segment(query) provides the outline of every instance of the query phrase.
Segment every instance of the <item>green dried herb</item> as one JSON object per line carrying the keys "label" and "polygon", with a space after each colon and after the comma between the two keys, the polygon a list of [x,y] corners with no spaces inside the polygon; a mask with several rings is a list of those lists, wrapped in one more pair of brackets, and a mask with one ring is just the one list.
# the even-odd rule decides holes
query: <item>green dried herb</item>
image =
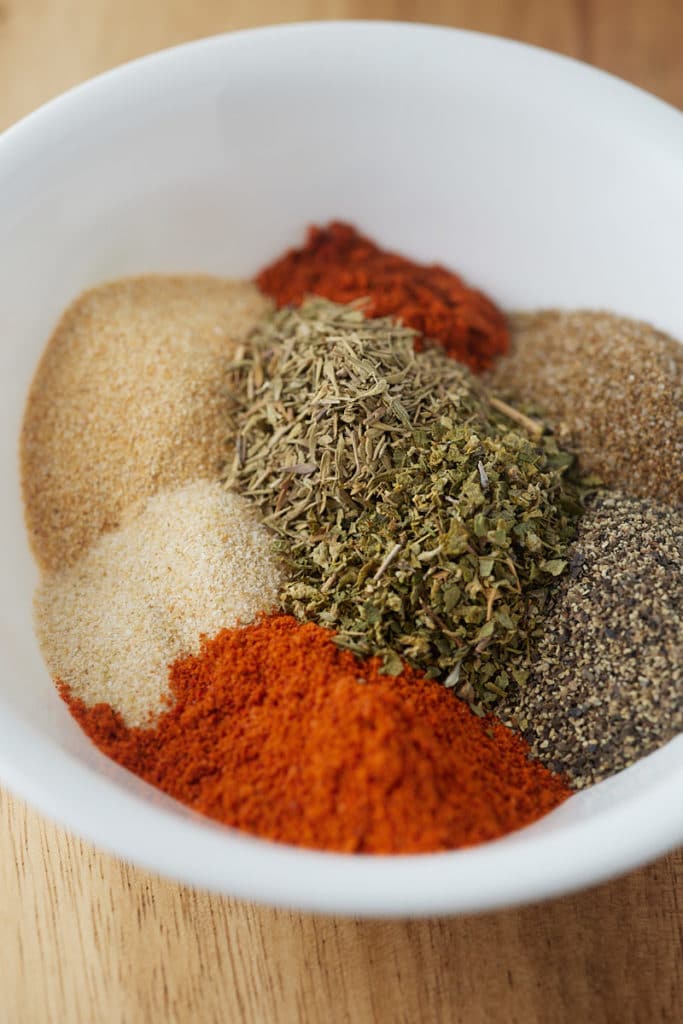
{"label": "green dried herb", "polygon": [[277,534],[277,549],[287,563],[290,578],[281,597],[286,610],[301,619],[311,619],[337,630],[337,644],[360,655],[382,654],[386,673],[399,673],[402,659],[441,679],[476,706],[489,705],[504,695],[511,677],[519,684],[522,660],[543,608],[546,588],[565,567],[564,556],[580,506],[576,487],[565,478],[572,460],[536,420],[529,419],[487,394],[470,372],[435,348],[414,353],[413,332],[388,319],[365,319],[359,309],[314,299],[295,310],[283,309],[260,327],[237,357],[231,372],[238,443],[225,480],[258,504],[269,527]]}

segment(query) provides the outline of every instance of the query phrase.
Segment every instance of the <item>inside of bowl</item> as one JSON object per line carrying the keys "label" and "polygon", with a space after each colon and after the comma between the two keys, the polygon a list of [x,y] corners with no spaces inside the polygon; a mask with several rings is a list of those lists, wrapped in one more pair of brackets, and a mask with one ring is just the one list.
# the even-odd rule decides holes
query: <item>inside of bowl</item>
{"label": "inside of bowl", "polygon": [[[3,569],[0,579],[0,712],[25,726],[54,761],[74,758],[85,767],[91,788],[105,775],[137,800],[149,801],[149,789],[105,761],[79,732],[52,687],[33,636],[31,604],[36,575],[23,528],[16,446],[27,388],[39,354],[62,308],[84,288],[105,279],[147,271],[201,271],[245,277],[301,237],[306,224],[344,218],[386,245],[417,258],[449,264],[509,309],[548,306],[604,308],[643,318],[683,338],[683,292],[680,286],[680,226],[683,222],[683,133],[665,132],[671,112],[634,92],[626,104],[622,87],[606,78],[586,83],[571,65],[513,47],[437,33],[385,36],[381,49],[375,33],[331,37],[325,45],[293,30],[285,46],[277,33],[243,37],[240,46],[220,41],[128,69],[119,81],[106,77],[0,138],[0,467],[3,483],[0,523]],[[562,829],[651,790],[663,778],[683,774],[683,743],[680,739],[628,771],[573,799],[547,819],[505,843],[519,843],[532,834]]]}

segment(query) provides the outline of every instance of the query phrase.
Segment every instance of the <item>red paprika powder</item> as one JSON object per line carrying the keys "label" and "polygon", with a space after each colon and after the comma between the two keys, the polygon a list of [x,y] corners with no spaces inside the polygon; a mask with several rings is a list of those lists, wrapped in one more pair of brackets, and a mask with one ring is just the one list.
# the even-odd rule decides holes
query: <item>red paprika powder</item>
{"label": "red paprika powder", "polygon": [[[509,348],[509,334],[505,316],[486,295],[465,285],[459,276],[439,265],[421,265],[396,254],[383,250],[348,224],[333,221],[328,227],[310,227],[304,247],[290,250],[258,275],[257,284],[281,306],[300,304],[308,293],[343,303],[367,297],[367,316],[393,316],[441,345],[449,355],[468,365],[474,372],[482,372]],[[421,339],[416,340],[416,350],[422,346]]]}
{"label": "red paprika powder", "polygon": [[178,660],[170,669],[171,706],[148,728],[128,728],[116,711],[104,703],[88,708],[61,683],[60,690],[79,724],[104,753],[181,802],[223,823],[272,840],[327,850],[374,853],[413,853],[451,849],[490,840],[532,822],[555,807],[571,793],[562,780],[540,764],[528,761],[526,743],[494,719],[479,719],[447,689],[407,667],[397,678],[380,675],[380,659],[361,660],[334,645],[332,631],[285,616],[272,616],[243,629],[224,630],[213,639],[204,639],[199,655]]}

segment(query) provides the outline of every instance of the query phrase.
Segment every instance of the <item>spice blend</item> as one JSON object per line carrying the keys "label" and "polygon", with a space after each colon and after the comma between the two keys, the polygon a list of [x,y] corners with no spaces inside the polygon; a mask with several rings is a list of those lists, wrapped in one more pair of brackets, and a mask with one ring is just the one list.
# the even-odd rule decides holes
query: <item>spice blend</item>
{"label": "spice blend", "polygon": [[532,421],[527,435],[493,405],[468,371],[434,347],[415,354],[412,332],[387,319],[366,320],[358,310],[313,299],[297,310],[281,310],[255,331],[238,359],[231,387],[239,403],[234,463],[226,479],[259,506],[266,524],[278,535],[288,571],[281,604],[299,619],[317,621],[336,630],[338,644],[364,656],[381,653],[386,673],[400,673],[403,661],[437,676],[478,702],[493,703],[524,670],[519,663],[542,612],[546,587],[566,566],[564,555],[579,508],[576,489],[563,476],[572,459]]}
{"label": "spice blend", "polygon": [[528,760],[526,743],[495,720],[480,720],[441,686],[406,668],[393,679],[381,674],[379,659],[360,661],[349,652],[338,650],[328,629],[277,616],[240,630],[224,630],[211,640],[204,639],[199,655],[175,662],[169,675],[173,706],[149,729],[126,728],[119,714],[108,705],[84,706],[63,684],[62,693],[77,721],[100,749],[127,768],[189,806],[224,823],[261,836],[297,845],[344,852],[413,853],[451,849],[492,839],[531,822],[560,804],[571,792],[562,781],[541,765]]}
{"label": "spice blend", "polygon": [[415,345],[419,351],[423,345],[422,335],[439,343],[449,355],[465,363],[477,373],[485,369],[509,346],[508,328],[504,316],[487,296],[465,285],[459,276],[439,265],[421,265],[396,254],[383,250],[347,223],[334,222],[324,228],[310,227],[304,247],[291,250],[260,273],[257,280],[264,293],[274,298],[279,306],[298,305],[308,296],[315,295],[341,303],[367,299],[364,309],[367,316],[389,316],[416,330]]}
{"label": "spice blend", "polygon": [[533,822],[579,789],[621,770],[683,731],[683,348],[649,326],[605,313],[551,311],[511,315],[512,348],[505,314],[449,270],[385,252],[350,226],[334,221],[264,269],[255,283],[200,277],[145,277],[110,283],[83,294],[65,313],[38,366],[25,411],[21,442],[22,482],[30,540],[43,575],[36,596],[36,627],[47,663],[71,712],[94,743],[110,757],[197,811],[256,835],[309,847],[350,852],[401,853],[452,849],[486,841]]}

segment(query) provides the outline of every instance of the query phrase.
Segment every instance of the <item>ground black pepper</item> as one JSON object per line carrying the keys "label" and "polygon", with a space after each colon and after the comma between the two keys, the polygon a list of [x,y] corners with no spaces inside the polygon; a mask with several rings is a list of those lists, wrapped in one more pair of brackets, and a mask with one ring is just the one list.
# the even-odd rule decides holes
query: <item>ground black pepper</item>
{"label": "ground black pepper", "polygon": [[648,499],[634,499],[617,492],[602,492],[591,500],[570,553],[569,572],[558,584],[541,639],[532,657],[526,685],[497,712],[507,722],[518,727],[531,746],[532,753],[552,769],[566,774],[576,789],[596,783],[656,749],[683,730],[683,630],[680,617],[683,606],[683,511]]}

